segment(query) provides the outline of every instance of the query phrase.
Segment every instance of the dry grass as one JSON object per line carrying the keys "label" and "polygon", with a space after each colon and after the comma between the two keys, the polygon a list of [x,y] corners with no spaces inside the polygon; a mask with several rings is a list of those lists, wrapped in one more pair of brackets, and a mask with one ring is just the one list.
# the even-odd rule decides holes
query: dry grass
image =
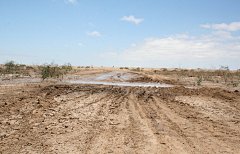
{"label": "dry grass", "polygon": [[238,86],[238,85],[240,81],[240,70],[232,71],[227,68],[229,67],[221,67],[220,69],[216,70],[198,69],[168,69],[164,68],[160,69],[154,69],[146,71],[145,72],[149,74],[156,75],[162,75],[172,77],[179,79],[184,78],[195,78],[196,82],[196,83],[200,84],[203,81],[208,81],[216,83],[222,83],[228,85]]}
{"label": "dry grass", "polygon": [[66,63],[65,65],[59,66],[58,65],[53,63],[49,64],[40,65],[36,66],[29,66],[22,64],[17,64],[13,61],[8,61],[10,62],[6,62],[4,65],[0,65],[0,75],[6,77],[6,79],[9,79],[9,75],[12,79],[27,76],[35,75],[36,76],[41,76],[41,77],[43,80],[47,78],[58,78],[62,76],[67,74],[68,72],[72,71],[72,67],[70,63]]}

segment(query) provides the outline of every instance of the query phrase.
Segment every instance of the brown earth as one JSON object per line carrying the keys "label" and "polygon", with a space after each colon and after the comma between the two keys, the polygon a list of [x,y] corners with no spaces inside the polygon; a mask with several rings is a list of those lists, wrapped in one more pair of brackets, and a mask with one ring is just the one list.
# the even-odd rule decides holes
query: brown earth
{"label": "brown earth", "polygon": [[[156,154],[181,153],[240,153],[240,93],[236,90],[230,90],[219,88],[204,87],[193,89],[180,86],[162,88],[150,87],[130,87],[87,84],[74,84],[48,81],[42,82],[19,82],[10,81],[1,81],[0,88],[0,153],[109,153],[122,153],[133,154],[137,153],[141,154],[150,153]],[[185,84],[172,79],[138,75],[140,76],[130,80],[133,82],[154,82],[181,85]],[[80,79],[84,77],[98,76],[110,71],[110,69],[106,71],[88,71],[66,77],[73,79]]]}

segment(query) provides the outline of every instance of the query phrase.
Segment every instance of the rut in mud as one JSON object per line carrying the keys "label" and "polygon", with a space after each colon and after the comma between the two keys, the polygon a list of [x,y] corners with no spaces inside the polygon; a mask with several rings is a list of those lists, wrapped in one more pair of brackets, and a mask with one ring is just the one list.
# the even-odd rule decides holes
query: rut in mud
{"label": "rut in mud", "polygon": [[187,89],[183,87],[171,87],[165,88],[145,87],[126,87],[99,85],[83,85],[85,84],[72,85],[63,84],[47,86],[33,84],[26,87],[19,86],[12,91],[11,87],[6,87],[0,91],[1,107],[1,137],[0,144],[2,153],[144,153],[238,153],[240,148],[240,107],[239,103],[240,99],[239,92],[232,92],[216,88]]}

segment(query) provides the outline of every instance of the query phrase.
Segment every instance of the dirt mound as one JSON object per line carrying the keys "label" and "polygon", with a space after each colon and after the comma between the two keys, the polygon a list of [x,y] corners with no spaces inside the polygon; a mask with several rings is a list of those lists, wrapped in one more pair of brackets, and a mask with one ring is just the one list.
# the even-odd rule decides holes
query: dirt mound
{"label": "dirt mound", "polygon": [[164,84],[177,85],[181,85],[180,83],[174,80],[170,80],[169,78],[169,80],[165,79],[156,79],[156,78],[154,79],[150,77],[146,76],[141,77],[135,78],[134,78],[128,81],[131,82],[138,82],[149,83],[147,82],[156,83]]}

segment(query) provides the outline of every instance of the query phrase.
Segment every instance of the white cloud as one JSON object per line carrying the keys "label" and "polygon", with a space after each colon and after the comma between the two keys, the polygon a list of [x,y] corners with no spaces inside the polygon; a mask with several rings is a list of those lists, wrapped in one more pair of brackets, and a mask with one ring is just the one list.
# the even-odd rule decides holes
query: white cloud
{"label": "white cloud", "polygon": [[136,46],[136,44],[131,44],[131,46]]}
{"label": "white cloud", "polygon": [[76,2],[76,0],[67,0],[72,3]]}
{"label": "white cloud", "polygon": [[90,22],[88,25],[92,27],[96,26],[94,24]]}
{"label": "white cloud", "polygon": [[177,34],[173,36],[172,37],[172,38],[183,39],[188,39],[190,37],[186,34]]}
{"label": "white cloud", "polygon": [[122,52],[118,53],[117,52],[105,53],[99,56],[105,57],[109,57],[113,55],[112,57],[124,60],[137,61],[176,61],[190,61],[194,62],[199,61],[204,61],[208,62],[212,60],[229,58],[232,59],[240,59],[240,42],[230,43],[222,43],[211,40],[205,42],[200,39],[181,39],[169,37],[167,38],[146,38],[142,44],[138,46],[127,49]]}
{"label": "white cloud", "polygon": [[77,4],[77,0],[64,0],[65,3],[68,3]]}
{"label": "white cloud", "polygon": [[76,3],[78,1],[74,0],[64,0],[65,3]]}
{"label": "white cloud", "polygon": [[83,44],[79,43],[77,44],[80,46],[85,46]]}
{"label": "white cloud", "polygon": [[226,31],[218,30],[220,31],[212,31],[211,34],[207,35],[203,35],[201,39],[201,41],[205,41],[203,42],[210,41],[220,41],[235,40],[240,39],[240,36],[232,36],[230,32]]}
{"label": "white cloud", "polygon": [[200,25],[201,27],[208,28],[216,29],[220,30],[235,31],[240,30],[240,22],[233,22],[229,24],[224,23],[220,24],[211,24],[213,25],[208,24],[204,25]]}
{"label": "white cloud", "polygon": [[85,33],[88,35],[92,36],[96,36],[101,37],[101,35],[98,31],[94,31],[92,32],[86,31]]}
{"label": "white cloud", "polygon": [[109,46],[108,49],[110,50],[114,50]]}
{"label": "white cloud", "polygon": [[68,47],[68,45],[63,45],[66,47]]}
{"label": "white cloud", "polygon": [[124,21],[135,22],[133,23],[138,24],[144,20],[144,18],[138,19],[137,19],[132,15],[128,16],[130,17],[125,16],[119,20],[126,20]]}
{"label": "white cloud", "polygon": [[211,25],[208,23],[204,25],[199,25],[202,27],[207,28],[211,28]]}

